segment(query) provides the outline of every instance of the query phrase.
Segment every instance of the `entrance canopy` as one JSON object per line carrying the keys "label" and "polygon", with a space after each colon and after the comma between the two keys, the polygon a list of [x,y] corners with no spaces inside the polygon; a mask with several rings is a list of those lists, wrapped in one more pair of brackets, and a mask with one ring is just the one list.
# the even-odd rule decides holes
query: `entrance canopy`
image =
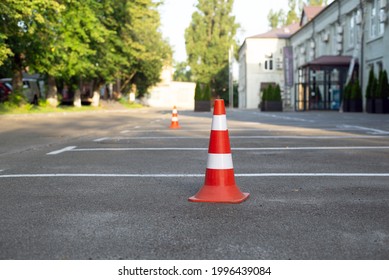
{"label": "entrance canopy", "polygon": [[313,70],[319,70],[325,68],[336,68],[341,67],[341,68],[345,67],[349,67],[350,64],[352,59],[352,56],[322,56],[320,57],[307,63],[300,68],[309,68]]}
{"label": "entrance canopy", "polygon": [[[299,111],[302,110],[339,110],[343,94],[344,83],[346,82],[349,68],[352,61],[352,56],[322,56],[299,67],[298,75],[299,74],[295,92],[295,109]],[[357,77],[359,68],[358,61],[355,61],[352,76]]]}

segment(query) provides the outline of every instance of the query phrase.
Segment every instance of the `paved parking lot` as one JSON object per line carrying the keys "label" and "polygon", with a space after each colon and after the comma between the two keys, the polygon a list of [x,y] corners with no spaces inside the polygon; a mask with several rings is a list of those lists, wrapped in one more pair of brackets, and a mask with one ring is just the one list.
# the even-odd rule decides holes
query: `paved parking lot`
{"label": "paved parking lot", "polygon": [[179,110],[179,121],[182,129],[170,130],[171,111],[145,108],[131,111],[106,111],[57,115],[1,117],[4,124],[0,131],[0,259],[389,259],[389,115],[347,114],[333,112],[279,113],[264,113],[254,110],[227,110],[227,116],[236,182],[242,191],[251,193],[249,199],[241,204],[224,204],[192,203],[186,200],[200,189],[204,181],[212,114]]}

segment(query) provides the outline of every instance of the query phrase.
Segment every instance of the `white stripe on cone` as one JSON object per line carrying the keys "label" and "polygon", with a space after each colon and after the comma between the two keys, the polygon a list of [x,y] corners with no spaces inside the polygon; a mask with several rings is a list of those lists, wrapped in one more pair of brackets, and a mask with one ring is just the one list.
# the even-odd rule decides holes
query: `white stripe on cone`
{"label": "white stripe on cone", "polygon": [[178,112],[177,109],[173,109],[172,113],[175,114],[179,113]]}
{"label": "white stripe on cone", "polygon": [[212,130],[223,131],[227,130],[227,128],[226,115],[214,115],[212,121]]}
{"label": "white stripe on cone", "polygon": [[207,166],[208,169],[233,169],[233,165],[232,156],[231,154],[213,154],[209,153],[208,155]]}
{"label": "white stripe on cone", "polygon": [[179,121],[178,120],[178,117],[172,117],[172,121],[175,122]]}

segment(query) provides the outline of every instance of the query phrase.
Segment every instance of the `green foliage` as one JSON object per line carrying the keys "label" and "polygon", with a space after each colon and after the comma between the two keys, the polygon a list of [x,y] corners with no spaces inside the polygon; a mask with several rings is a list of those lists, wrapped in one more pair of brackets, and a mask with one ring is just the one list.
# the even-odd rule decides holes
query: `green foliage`
{"label": "green foliage", "polygon": [[357,80],[351,81],[344,87],[343,99],[346,100],[361,100],[362,98],[362,92],[358,78]]}
{"label": "green foliage", "polygon": [[207,84],[206,84],[203,92],[202,99],[202,100],[206,100],[207,101],[211,99],[211,87],[209,83]]}
{"label": "green foliage", "polygon": [[378,99],[386,99],[389,95],[389,89],[388,78],[386,70],[380,71],[379,76],[379,77],[375,92],[375,97]]}
{"label": "green foliage", "polygon": [[273,95],[273,101],[280,101],[282,100],[281,95],[281,91],[280,86],[281,85],[277,84],[274,90]]}
{"label": "green foliage", "polygon": [[284,25],[289,25],[296,22],[299,22],[299,16],[296,11],[297,4],[296,0],[288,0],[289,11],[287,12],[285,21]]}
{"label": "green foliage", "polygon": [[365,94],[366,98],[366,99],[370,99],[374,97],[374,94],[373,89],[375,77],[373,68],[371,68],[369,72],[368,84],[367,85]]}
{"label": "green foliage", "polygon": [[199,82],[196,83],[195,91],[195,95],[194,99],[197,101],[209,101],[211,98],[211,88],[209,84],[203,84]]}
{"label": "green foliage", "polygon": [[262,97],[262,102],[265,101],[282,101],[281,93],[281,89],[279,85],[277,84],[274,86],[271,84],[263,90]]}
{"label": "green foliage", "polygon": [[297,4],[297,0],[288,0],[288,4],[289,8],[288,12],[286,12],[282,9],[278,11],[270,10],[268,14],[268,20],[270,28],[276,28],[282,26],[289,25],[295,22],[299,22],[301,13],[302,13],[302,9],[303,5],[314,6],[318,6],[327,5],[328,0],[309,0],[305,1],[299,0]]}
{"label": "green foliage", "polygon": [[175,69],[174,73],[173,78],[174,81],[185,82],[191,82],[192,80],[192,73],[190,69],[188,69],[188,66],[186,62],[180,62],[175,64]]}
{"label": "green foliage", "polygon": [[282,25],[284,25],[285,21],[285,13],[282,9],[278,11],[273,11],[273,9],[271,9],[268,14],[267,19],[268,19],[270,28],[274,29],[281,26]]}
{"label": "green foliage", "polygon": [[[213,92],[217,95],[216,80],[218,75],[226,75],[222,72],[228,69],[228,51],[231,46],[235,46],[235,50],[238,49],[234,38],[237,29],[239,25],[235,23],[235,17],[231,15],[233,3],[233,0],[216,0],[212,1],[204,0],[198,0],[197,9],[192,15],[192,19],[190,24],[185,31],[186,51],[188,55],[188,62],[195,80],[205,84],[210,83]],[[224,88],[228,88],[228,79],[223,81]]]}
{"label": "green foliage", "polygon": [[200,82],[196,82],[195,93],[194,99],[198,101],[201,100],[202,96],[202,90]]}
{"label": "green foliage", "polygon": [[154,0],[86,0],[82,1],[70,0],[2,0],[0,6],[0,71],[10,76],[17,72],[20,81],[22,72],[28,67],[30,71],[53,76],[59,82],[70,86],[79,85],[81,81],[94,81],[95,86],[121,79],[122,90],[128,89],[135,83],[140,93],[146,92],[149,87],[159,82],[162,65],[170,63],[172,56],[171,46],[163,39],[159,30],[160,26],[160,17],[157,9],[161,2]]}
{"label": "green foliage", "polygon": [[353,100],[361,100],[362,98],[362,93],[359,81],[357,78],[351,85],[351,92],[350,99]]}
{"label": "green foliage", "polygon": [[351,98],[352,84],[351,82],[349,83],[344,87],[343,94],[343,99],[346,100],[350,100]]}
{"label": "green foliage", "polygon": [[375,98],[380,99],[384,96],[382,96],[383,89],[382,91],[383,87],[383,72],[381,71],[380,70],[379,75],[377,85],[375,92]]}
{"label": "green foliage", "polygon": [[389,98],[389,87],[388,74],[385,69],[382,74],[382,98],[385,99]]}

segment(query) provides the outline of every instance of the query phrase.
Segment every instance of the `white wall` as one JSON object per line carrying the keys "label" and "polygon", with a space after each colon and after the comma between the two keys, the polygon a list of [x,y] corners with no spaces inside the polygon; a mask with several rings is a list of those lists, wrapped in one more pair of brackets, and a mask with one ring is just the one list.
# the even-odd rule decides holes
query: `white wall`
{"label": "white wall", "polygon": [[[252,109],[257,108],[260,102],[260,94],[261,83],[278,83],[282,88],[284,83],[284,75],[282,69],[277,69],[277,58],[282,60],[283,56],[282,51],[285,44],[285,40],[276,38],[247,38],[245,43],[246,47],[245,51],[246,59],[246,108]],[[273,70],[265,70],[265,62],[272,54],[273,66]]]}
{"label": "white wall", "polygon": [[173,108],[173,106],[177,106],[178,109],[185,109],[194,110],[194,101],[195,83],[183,82],[172,82],[168,84],[163,84],[154,88],[150,90],[150,94],[146,95],[142,101],[146,105],[151,107],[162,108]]}

